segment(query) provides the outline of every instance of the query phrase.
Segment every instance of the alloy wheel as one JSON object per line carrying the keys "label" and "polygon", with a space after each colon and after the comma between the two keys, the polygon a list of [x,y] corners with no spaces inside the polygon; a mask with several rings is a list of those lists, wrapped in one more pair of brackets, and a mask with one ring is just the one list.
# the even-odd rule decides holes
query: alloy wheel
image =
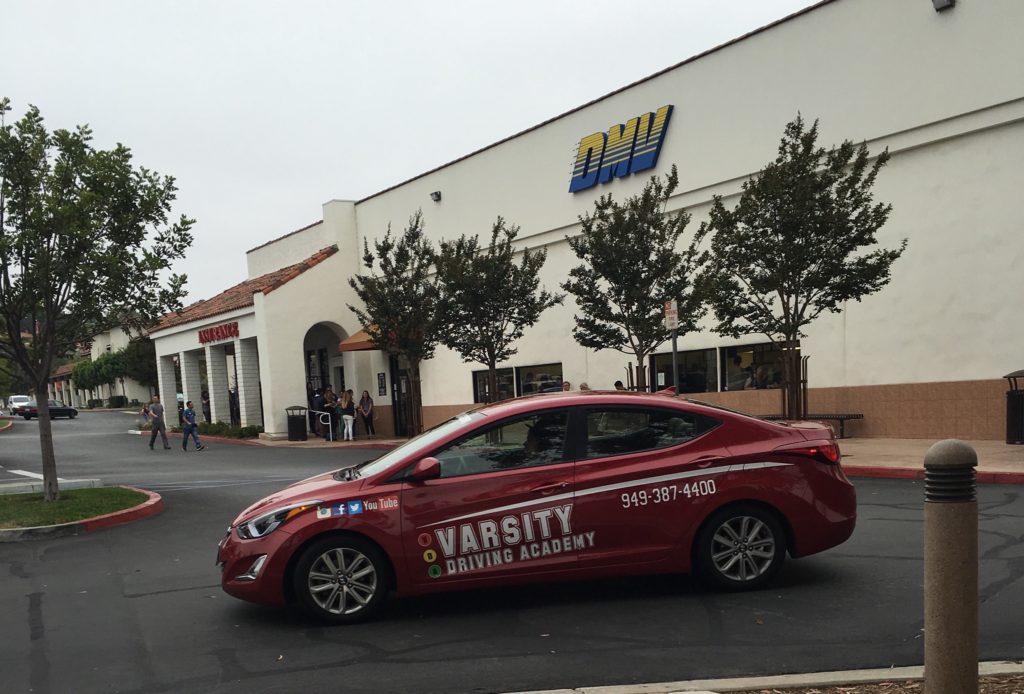
{"label": "alloy wheel", "polygon": [[334,547],[325,551],[316,558],[309,569],[307,583],[310,596],[319,608],[333,615],[350,615],[358,612],[367,606],[376,594],[378,589],[378,578],[377,571],[372,561],[364,554],[358,550],[350,547]]}
{"label": "alloy wheel", "polygon": [[755,517],[742,515],[730,517],[717,528],[711,540],[711,558],[717,571],[726,578],[741,583],[757,579],[770,569],[774,561],[776,552],[776,540],[771,528],[763,521]]}

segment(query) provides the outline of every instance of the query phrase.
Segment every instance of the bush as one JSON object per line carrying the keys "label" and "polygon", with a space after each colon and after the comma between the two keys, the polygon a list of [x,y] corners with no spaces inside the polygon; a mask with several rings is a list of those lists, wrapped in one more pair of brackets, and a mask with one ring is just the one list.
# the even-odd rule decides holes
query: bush
{"label": "bush", "polygon": [[104,401],[101,399],[88,399],[87,403],[87,407],[90,409],[103,407]]}
{"label": "bush", "polygon": [[117,409],[126,407],[128,403],[126,396],[122,395],[112,395],[109,400],[109,407]]}
{"label": "bush", "polygon": [[222,422],[209,423],[201,422],[198,425],[200,435],[218,436],[243,439],[250,438],[255,438],[264,431],[262,426],[256,425],[241,427],[234,427]]}

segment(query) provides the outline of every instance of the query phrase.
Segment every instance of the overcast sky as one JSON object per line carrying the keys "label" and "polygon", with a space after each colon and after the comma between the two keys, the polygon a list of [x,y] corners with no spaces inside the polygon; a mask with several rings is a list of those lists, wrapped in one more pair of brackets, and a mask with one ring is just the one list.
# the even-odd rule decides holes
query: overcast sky
{"label": "overcast sky", "polygon": [[0,18],[4,27],[0,50],[0,95],[12,98],[15,118],[31,103],[39,106],[51,129],[89,123],[100,147],[120,141],[134,149],[136,164],[176,177],[179,188],[177,211],[196,218],[195,241],[187,259],[175,269],[189,274],[189,301],[210,297],[245,278],[245,250],[319,219],[324,200],[359,199],[498,140],[809,5],[814,0],[534,1],[270,2],[266,1],[6,0]]}

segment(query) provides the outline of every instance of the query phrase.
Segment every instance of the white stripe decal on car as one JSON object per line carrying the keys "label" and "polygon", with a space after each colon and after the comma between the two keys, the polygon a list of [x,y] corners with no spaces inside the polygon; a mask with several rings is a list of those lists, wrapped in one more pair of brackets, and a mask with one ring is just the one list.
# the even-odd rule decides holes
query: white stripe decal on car
{"label": "white stripe decal on car", "polygon": [[750,470],[755,470],[776,467],[791,466],[791,463],[768,462],[759,462],[755,463],[734,464],[640,479],[539,498],[455,517],[422,526],[423,528],[457,522],[481,516],[496,514],[536,505],[557,502],[607,492],[641,486],[657,484],[676,480]]}

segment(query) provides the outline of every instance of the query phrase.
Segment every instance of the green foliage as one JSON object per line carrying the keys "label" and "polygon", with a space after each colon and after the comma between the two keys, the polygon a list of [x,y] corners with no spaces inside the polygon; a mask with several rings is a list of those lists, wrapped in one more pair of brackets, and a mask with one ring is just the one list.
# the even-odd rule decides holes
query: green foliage
{"label": "green foliage", "polygon": [[895,249],[864,250],[877,243],[876,233],[887,221],[892,205],[874,202],[871,190],[878,174],[890,157],[885,150],[871,163],[866,145],[846,141],[828,150],[817,146],[818,121],[807,130],[800,115],[785,128],[776,159],[743,185],[740,199],[732,210],[726,209],[720,196],[715,196],[709,220],[701,229],[715,232],[711,244],[713,263],[706,277],[710,303],[717,318],[716,333],[734,337],[749,334],[762,334],[785,347],[783,359],[786,417],[799,418],[806,412],[800,382],[800,351],[796,348],[804,327],[824,312],[842,312],[845,302],[877,292],[889,282],[892,263],[901,256],[908,242],[904,239]]}
{"label": "green foliage", "polygon": [[128,403],[127,397],[123,395],[112,395],[109,399],[109,407],[112,408],[117,409],[126,407]]}
{"label": "green foliage", "polygon": [[103,399],[88,399],[87,404],[88,409],[101,408],[105,405]]}
{"label": "green foliage", "polygon": [[465,362],[478,362],[488,366],[492,377],[491,392],[496,392],[495,365],[517,353],[513,343],[520,338],[526,328],[535,324],[543,310],[562,302],[564,296],[552,294],[540,288],[539,273],[546,259],[546,249],[524,250],[519,265],[515,263],[513,243],[519,232],[517,225],[507,226],[499,216],[492,228],[490,241],[486,248],[481,248],[478,238],[462,236],[456,241],[442,241],[436,263],[440,299],[438,303],[438,329],[441,342],[459,353]]}
{"label": "green foliage", "polygon": [[95,376],[101,385],[112,385],[116,383],[117,379],[123,378],[126,372],[123,352],[106,352],[100,355],[97,359],[93,361],[93,367]]}
{"label": "green foliage", "polygon": [[715,232],[711,243],[714,265],[709,275],[710,301],[718,321],[715,331],[732,337],[759,332],[774,340],[794,340],[803,335],[802,328],[825,311],[840,312],[844,302],[877,292],[890,281],[890,267],[906,248],[906,239],[895,249],[862,250],[877,243],[876,232],[887,221],[892,205],[873,202],[871,188],[890,155],[884,150],[871,165],[867,146],[846,141],[828,150],[817,147],[818,121],[807,130],[800,116],[786,126],[776,159],[746,183],[736,207],[727,211],[720,196],[716,195],[705,230]]}
{"label": "green foliage", "polygon": [[148,337],[140,337],[130,341],[127,347],[123,350],[124,368],[124,376],[133,380],[145,387],[158,387],[155,346],[152,340]]}
{"label": "green foliage", "polygon": [[348,279],[365,308],[349,307],[355,314],[376,348],[397,356],[409,370],[412,391],[411,424],[414,432],[421,431],[419,377],[419,363],[432,356],[438,340],[437,311],[439,289],[431,277],[435,255],[430,242],[424,236],[421,211],[410,217],[407,227],[400,236],[392,237],[390,224],[383,239],[376,240],[372,252],[364,239],[363,263],[368,272]]}
{"label": "green foliage", "polygon": [[[34,388],[37,399],[45,394],[47,378],[58,360],[100,332],[115,325],[149,327],[165,312],[180,308],[185,277],[169,273],[172,263],[182,258],[193,240],[190,231],[193,221],[183,216],[172,222],[169,215],[177,193],[174,180],[133,164],[131,151],[122,144],[106,151],[93,146],[91,130],[86,126],[48,131],[37,108],[32,106],[18,122],[0,125],[0,321],[6,334],[0,345],[0,356],[16,362]],[[41,410],[42,464],[47,500],[57,499],[56,471],[48,415]],[[0,119],[10,110],[8,98],[0,99]]]}
{"label": "green foliage", "polygon": [[255,438],[265,430],[261,425],[253,425],[242,427],[236,427],[220,422],[207,423],[201,421],[198,425],[199,433],[203,435],[218,436],[242,439]]}
{"label": "green foliage", "polygon": [[621,205],[608,194],[595,201],[594,212],[580,216],[581,234],[575,237],[567,237],[568,244],[583,263],[572,269],[562,288],[574,296],[579,308],[572,334],[579,344],[595,350],[612,349],[635,356],[638,367],[638,388],[644,389],[643,365],[647,356],[671,336],[663,321],[663,303],[674,298],[678,304],[680,333],[694,332],[706,310],[703,292],[695,280],[706,258],[699,248],[706,231],[699,230],[684,251],[677,250],[691,216],[683,209],[666,215],[666,204],[678,185],[677,169],[674,165],[664,182],[654,175],[639,195],[628,197]]}
{"label": "green foliage", "polygon": [[0,495],[0,528],[10,528],[33,527],[72,522],[102,515],[139,505],[148,499],[147,495],[138,491],[122,487],[103,487],[72,490],[65,493],[58,503],[46,503],[36,494]]}
{"label": "green foliage", "polygon": [[376,240],[373,252],[364,238],[363,264],[369,273],[352,277],[348,281],[364,305],[365,310],[349,305],[377,348],[392,354],[403,356],[416,363],[430,358],[437,343],[437,316],[438,288],[430,276],[435,254],[423,231],[422,214],[418,212],[410,218],[408,226],[400,236],[392,237],[390,225],[383,239]]}
{"label": "green foliage", "polygon": [[103,383],[98,378],[94,364],[91,360],[84,360],[75,364],[71,376],[77,389],[84,390],[93,390]]}

